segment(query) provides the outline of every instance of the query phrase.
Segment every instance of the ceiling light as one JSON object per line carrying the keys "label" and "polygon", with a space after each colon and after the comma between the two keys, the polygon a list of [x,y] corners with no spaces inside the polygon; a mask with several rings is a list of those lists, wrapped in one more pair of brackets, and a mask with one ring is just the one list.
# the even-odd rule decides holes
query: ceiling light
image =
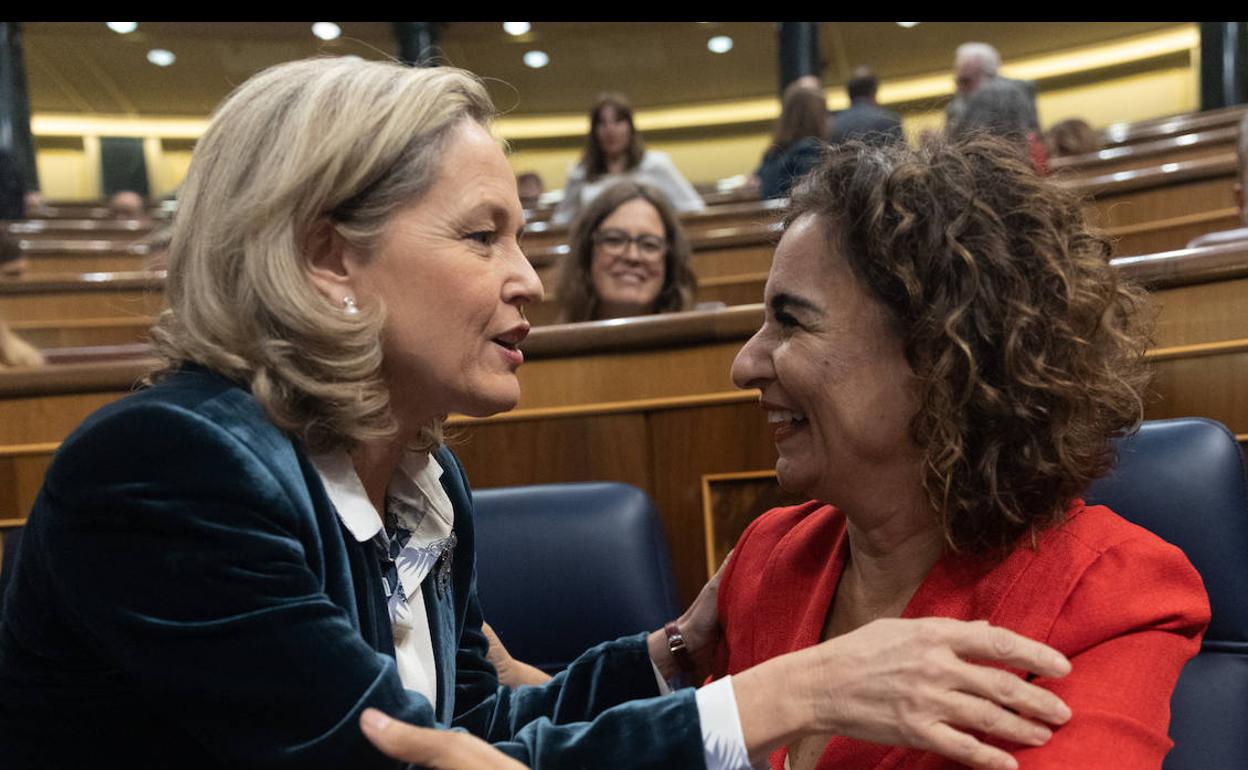
{"label": "ceiling light", "polygon": [[318,38],[325,41],[329,41],[338,38],[341,34],[341,30],[339,26],[332,22],[317,22],[312,25],[312,33]]}
{"label": "ceiling light", "polygon": [[919,22],[897,22],[898,25],[904,28],[912,28],[921,23]]}
{"label": "ceiling light", "polygon": [[175,62],[176,57],[172,52],[165,49],[153,49],[148,52],[147,57],[148,61],[158,66],[165,67],[169,66]]}
{"label": "ceiling light", "polygon": [[533,50],[525,53],[523,57],[524,64],[532,68],[541,68],[546,66],[549,62],[549,57],[545,52],[538,50]]}
{"label": "ceiling light", "polygon": [[528,22],[504,22],[503,27],[504,31],[509,34],[514,36],[518,36],[526,34],[531,30],[531,24]]}
{"label": "ceiling light", "polygon": [[107,27],[116,33],[125,34],[132,32],[137,29],[138,23],[131,21],[129,22],[106,22]]}
{"label": "ceiling light", "polygon": [[707,45],[708,49],[713,52],[719,54],[725,53],[731,50],[734,44],[732,38],[728,36],[716,36],[709,39]]}

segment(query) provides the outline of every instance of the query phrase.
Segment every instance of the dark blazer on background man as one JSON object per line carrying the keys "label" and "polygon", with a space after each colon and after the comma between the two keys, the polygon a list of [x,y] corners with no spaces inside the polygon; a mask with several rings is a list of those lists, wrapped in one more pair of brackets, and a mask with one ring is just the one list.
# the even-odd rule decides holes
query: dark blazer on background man
{"label": "dark blazer on background man", "polygon": [[897,113],[885,110],[870,102],[861,100],[851,104],[849,108],[831,116],[831,128],[829,134],[829,144],[836,144],[856,139],[872,144],[882,144],[904,141],[901,119]]}
{"label": "dark blazer on background man", "polygon": [[393,656],[393,637],[373,542],[358,542],[342,524],[301,444],[276,428],[247,389],[194,365],[163,382],[99,410],[68,438],[55,456],[26,526],[0,621],[0,757],[6,770],[91,767],[164,768],[394,768],[360,735],[358,716],[369,705],[410,723],[463,726],[533,767],[703,766],[703,751],[693,689],[612,708],[625,700],[654,697],[658,691],[642,634],[594,647],[546,686],[513,690],[501,687],[487,657],[476,590],[472,504],[461,466],[445,446],[435,452],[455,514],[451,582],[439,592],[433,575],[422,584],[438,671],[437,704],[403,688]]}

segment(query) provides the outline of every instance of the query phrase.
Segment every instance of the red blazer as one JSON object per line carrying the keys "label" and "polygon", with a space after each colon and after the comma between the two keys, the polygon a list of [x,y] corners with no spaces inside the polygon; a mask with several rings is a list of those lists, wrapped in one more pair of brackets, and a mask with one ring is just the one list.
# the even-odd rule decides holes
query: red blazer
{"label": "red blazer", "polygon": [[[945,555],[932,569],[906,607],[902,617],[942,616],[965,620],[984,619],[1050,645],[1070,658],[1074,671],[1060,680],[1036,680],[1063,698],[1075,714],[1043,748],[1010,747],[1024,770],[1083,768],[1158,768],[1172,744],[1167,735],[1170,697],[1184,663],[1195,655],[1211,614],[1201,578],[1180,550],[1104,508],[1075,500],[1064,523],[1040,534],[1034,550],[1027,538],[1003,561],[989,564],[963,556]],[[771,510],[749,525],[723,575],[719,591],[719,613],[725,632],[716,676],[741,671],[764,660],[818,643],[847,554],[846,521],[837,508],[816,502]],[[925,752],[836,737],[829,742],[818,763],[820,770],[945,769],[960,765]],[[787,749],[771,754],[772,768],[783,768]]]}

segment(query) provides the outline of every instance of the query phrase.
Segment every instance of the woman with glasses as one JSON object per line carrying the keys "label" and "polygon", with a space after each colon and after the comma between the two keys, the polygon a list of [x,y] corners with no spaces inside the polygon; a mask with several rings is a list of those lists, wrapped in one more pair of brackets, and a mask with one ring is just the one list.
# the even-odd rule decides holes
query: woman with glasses
{"label": "woman with glasses", "polygon": [[559,280],[557,298],[563,308],[560,319],[566,323],[680,311],[692,308],[696,279],[690,267],[691,250],[688,239],[665,196],[654,187],[631,181],[621,181],[610,187],[595,199],[572,225],[570,239],[571,249]]}

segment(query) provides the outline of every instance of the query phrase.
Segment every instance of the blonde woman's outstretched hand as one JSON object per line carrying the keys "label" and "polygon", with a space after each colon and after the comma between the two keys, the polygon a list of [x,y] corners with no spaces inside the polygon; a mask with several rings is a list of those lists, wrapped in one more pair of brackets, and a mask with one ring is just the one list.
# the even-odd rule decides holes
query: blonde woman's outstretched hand
{"label": "blonde woman's outstretched hand", "polygon": [[376,709],[364,710],[360,720],[361,730],[368,739],[387,756],[434,770],[528,770],[526,766],[500,752],[481,739],[463,732],[432,729],[410,725],[393,719]]}

